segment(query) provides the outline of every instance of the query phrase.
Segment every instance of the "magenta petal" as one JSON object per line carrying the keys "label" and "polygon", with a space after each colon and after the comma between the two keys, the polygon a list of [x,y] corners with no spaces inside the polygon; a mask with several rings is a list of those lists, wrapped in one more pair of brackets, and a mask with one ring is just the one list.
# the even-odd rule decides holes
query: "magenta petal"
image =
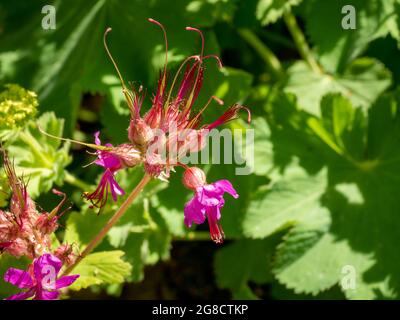
{"label": "magenta petal", "polygon": [[210,206],[215,206],[219,204],[223,196],[223,191],[222,191],[218,188],[212,184],[208,185],[205,185],[202,187],[197,188],[196,193],[198,200],[202,205],[207,207]]}
{"label": "magenta petal", "polygon": [[18,269],[13,268],[9,268],[5,274],[4,276],[4,280],[21,289],[30,288],[33,286],[33,282],[31,277],[29,273],[25,271]]}
{"label": "magenta petal", "polygon": [[198,200],[196,196],[193,198],[185,205],[184,210],[184,222],[186,226],[190,228],[192,225],[192,223],[198,224],[202,224],[205,220],[205,209]]}
{"label": "magenta petal", "polygon": [[35,290],[30,290],[26,292],[23,292],[13,295],[9,297],[5,298],[5,300],[25,300],[33,296],[35,292],[33,291]]}
{"label": "magenta petal", "polygon": [[109,184],[112,197],[114,201],[117,201],[117,197],[125,194],[125,191],[122,189],[114,178],[114,174],[109,171],[108,170],[109,174],[107,175],[107,179]]}
{"label": "magenta petal", "polygon": [[101,145],[101,141],[99,135],[100,137],[100,131],[98,131],[94,133],[95,140],[95,144],[97,145]]}
{"label": "magenta petal", "polygon": [[227,180],[219,180],[212,184],[214,185],[218,188],[228,193],[234,197],[234,198],[238,198],[239,196],[235,189],[233,187],[231,183]]}
{"label": "magenta petal", "polygon": [[107,151],[97,151],[98,159],[99,160],[95,160],[94,163],[105,168],[114,170],[115,171],[121,168],[121,163],[118,157]]}
{"label": "magenta petal", "polygon": [[41,290],[39,293],[38,291],[34,299],[37,300],[57,300],[60,294],[58,291],[53,291]]}
{"label": "magenta petal", "polygon": [[209,220],[211,216],[211,219],[215,221],[221,220],[220,219],[221,217],[220,208],[224,205],[222,204],[223,205],[210,207],[207,209],[207,213]]}
{"label": "magenta petal", "polygon": [[[62,263],[60,259],[59,259],[55,256],[51,254],[45,254],[40,257],[34,260],[34,272],[36,280],[40,284],[43,278],[43,277],[52,275],[56,277],[60,270],[62,266]],[[47,279],[50,280],[52,279]]]}
{"label": "magenta petal", "polygon": [[75,282],[77,278],[79,278],[80,275],[73,275],[69,276],[64,276],[60,278],[56,281],[56,289],[59,289],[70,286],[73,282]]}
{"label": "magenta petal", "polygon": [[[121,163],[118,157],[108,151],[97,151],[97,153],[98,159],[94,161],[94,163],[105,168],[111,169],[115,171],[121,168]],[[96,145],[101,145],[101,141],[99,137],[100,133],[98,130],[94,135],[95,137],[95,141]],[[113,147],[112,144],[106,143],[108,144],[105,144],[106,147]]]}

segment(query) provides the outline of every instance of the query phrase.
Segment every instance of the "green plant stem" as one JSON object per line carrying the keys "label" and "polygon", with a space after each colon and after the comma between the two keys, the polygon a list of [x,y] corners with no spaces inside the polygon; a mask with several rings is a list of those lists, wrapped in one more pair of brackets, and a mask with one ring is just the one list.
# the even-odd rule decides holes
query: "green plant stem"
{"label": "green plant stem", "polygon": [[89,254],[104,238],[107,234],[110,229],[115,225],[124,214],[132,203],[137,197],[143,189],[149,182],[151,179],[150,175],[145,174],[141,181],[137,185],[132,191],[127,198],[120,207],[115,213],[109,220],[101,230],[90,242],[82,252],[77,258],[76,261],[63,272],[64,275],[68,274]]}
{"label": "green plant stem", "polygon": [[273,52],[249,29],[238,29],[238,33],[260,56],[265,62],[269,68],[276,78],[281,79],[284,75],[284,71],[279,60]]}
{"label": "green plant stem", "polygon": [[289,11],[284,14],[284,20],[294,40],[298,50],[303,59],[307,62],[313,71],[317,73],[323,73],[322,69],[318,64],[313,55],[310,49],[303,33],[298,25],[295,16]]}
{"label": "green plant stem", "polygon": [[41,159],[43,165],[47,168],[52,168],[52,164],[44,155],[42,151],[42,148],[38,141],[27,131],[19,131],[19,136],[26,144],[30,146],[32,151],[37,157]]}
{"label": "green plant stem", "polygon": [[287,37],[283,36],[278,33],[273,32],[265,29],[264,29],[260,31],[261,33],[260,35],[261,39],[264,39],[271,42],[274,42],[282,46],[284,46],[288,48],[293,50],[297,49],[297,48],[290,38],[289,40]]}
{"label": "green plant stem", "polygon": [[91,186],[82,180],[73,175],[67,171],[65,171],[65,182],[66,182],[71,185],[79,188],[83,190],[87,190],[90,189]]}

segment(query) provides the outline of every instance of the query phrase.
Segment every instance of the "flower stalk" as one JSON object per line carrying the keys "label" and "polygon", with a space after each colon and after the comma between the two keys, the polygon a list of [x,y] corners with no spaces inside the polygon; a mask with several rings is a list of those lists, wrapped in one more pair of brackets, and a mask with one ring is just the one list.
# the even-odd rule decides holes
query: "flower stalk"
{"label": "flower stalk", "polygon": [[284,71],[279,60],[273,52],[249,29],[239,29],[238,32],[241,37],[256,51],[265,62],[270,70],[277,79],[281,79],[284,75]]}
{"label": "flower stalk", "polygon": [[151,178],[148,174],[145,174],[141,181],[137,185],[132,191],[127,198],[120,207],[96,236],[94,237],[82,252],[77,258],[74,263],[67,268],[63,273],[63,275],[67,275],[104,239],[110,229],[114,226],[125,213],[129,207],[133,202],[148,183],[150,182]]}
{"label": "flower stalk", "polygon": [[314,72],[321,74],[323,71],[315,59],[310,49],[303,33],[297,23],[295,16],[289,11],[284,14],[284,20],[293,38],[301,56],[308,64]]}
{"label": "flower stalk", "polygon": [[80,189],[85,190],[89,189],[91,187],[89,184],[75,176],[70,173],[71,172],[65,171],[65,182]]}

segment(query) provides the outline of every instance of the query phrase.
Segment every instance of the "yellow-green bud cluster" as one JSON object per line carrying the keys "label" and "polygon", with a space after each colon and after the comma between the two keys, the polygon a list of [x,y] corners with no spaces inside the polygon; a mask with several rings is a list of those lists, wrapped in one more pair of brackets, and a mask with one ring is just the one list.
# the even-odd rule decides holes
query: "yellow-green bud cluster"
{"label": "yellow-green bud cluster", "polygon": [[19,128],[24,126],[26,122],[32,119],[36,116],[38,103],[37,97],[36,93],[25,89],[15,84],[9,84],[4,86],[7,89],[0,93],[0,130]]}

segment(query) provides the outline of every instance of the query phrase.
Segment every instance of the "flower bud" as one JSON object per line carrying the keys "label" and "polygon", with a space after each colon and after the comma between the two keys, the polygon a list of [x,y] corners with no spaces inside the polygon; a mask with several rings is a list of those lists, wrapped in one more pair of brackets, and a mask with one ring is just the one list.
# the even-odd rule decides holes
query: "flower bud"
{"label": "flower bud", "polygon": [[182,181],[184,186],[190,189],[195,190],[199,187],[200,187],[206,184],[206,177],[204,171],[197,167],[191,167],[187,169],[186,169],[183,175],[183,177]]}
{"label": "flower bud", "polygon": [[64,266],[65,265],[69,266],[71,265],[76,261],[77,255],[73,252],[73,248],[71,245],[67,244],[62,244],[54,251],[54,255],[62,261]]}
{"label": "flower bud", "polygon": [[118,158],[122,163],[124,166],[129,167],[133,167],[139,164],[142,160],[140,151],[131,144],[126,143],[117,146],[112,149],[111,153],[118,157]]}
{"label": "flower bud", "polygon": [[58,218],[57,216],[51,217],[50,218],[48,214],[44,213],[43,213],[36,219],[35,228],[39,231],[44,235],[48,235],[52,233],[58,228],[58,224],[57,222]]}
{"label": "flower bud", "polygon": [[135,144],[139,146],[145,146],[150,142],[151,142],[154,137],[153,131],[151,127],[147,125],[145,121],[141,119],[137,119],[139,120],[132,120],[130,121],[130,125],[128,129],[128,136],[130,141]]}

